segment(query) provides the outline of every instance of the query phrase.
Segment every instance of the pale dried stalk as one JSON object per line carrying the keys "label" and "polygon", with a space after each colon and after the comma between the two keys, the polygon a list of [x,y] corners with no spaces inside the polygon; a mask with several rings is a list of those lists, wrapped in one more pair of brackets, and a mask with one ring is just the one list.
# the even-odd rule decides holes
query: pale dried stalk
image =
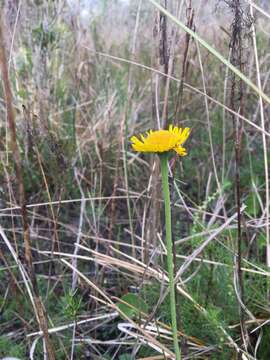
{"label": "pale dried stalk", "polygon": [[[265,184],[266,200],[265,209],[266,221],[265,225],[266,237],[266,263],[269,268],[270,266],[270,243],[269,220],[269,180],[268,176],[269,176],[268,162],[267,145],[267,141],[266,137],[264,133],[262,133],[263,149],[264,160],[265,178]],[[251,27],[253,44],[255,60],[257,77],[257,85],[260,90],[262,90],[262,87],[260,73],[260,68],[258,56],[256,37],[256,33],[254,23],[252,23]],[[261,120],[261,127],[264,131],[265,127],[264,106],[262,97],[260,95],[259,100]],[[254,7],[250,6],[250,14],[253,19],[253,8]]]}
{"label": "pale dried stalk", "polygon": [[[79,248],[78,245],[80,244],[82,233],[83,221],[85,210],[85,203],[86,205],[84,193],[82,188],[81,183],[78,177],[77,168],[75,168],[74,172],[77,183],[82,197],[80,212],[79,227],[78,229],[76,242],[74,245],[74,249],[73,254],[74,256],[72,260],[72,264],[74,268],[77,268],[77,260],[76,256],[78,252]],[[73,270],[72,277],[72,292],[74,293],[76,289],[77,285],[78,276],[76,272],[74,271]]]}

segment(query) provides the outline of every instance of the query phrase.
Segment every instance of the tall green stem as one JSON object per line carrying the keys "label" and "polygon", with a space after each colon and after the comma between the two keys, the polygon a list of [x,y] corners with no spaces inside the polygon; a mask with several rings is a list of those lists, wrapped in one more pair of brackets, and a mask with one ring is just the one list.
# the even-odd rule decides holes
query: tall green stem
{"label": "tall green stem", "polygon": [[165,209],[165,215],[166,235],[167,257],[167,267],[169,279],[170,305],[171,316],[171,320],[173,336],[174,348],[175,352],[176,360],[181,360],[181,355],[179,345],[178,343],[177,330],[176,303],[175,298],[174,273],[173,250],[172,236],[171,221],[170,193],[169,189],[168,174],[168,153],[162,153],[160,156],[161,167],[162,181]]}

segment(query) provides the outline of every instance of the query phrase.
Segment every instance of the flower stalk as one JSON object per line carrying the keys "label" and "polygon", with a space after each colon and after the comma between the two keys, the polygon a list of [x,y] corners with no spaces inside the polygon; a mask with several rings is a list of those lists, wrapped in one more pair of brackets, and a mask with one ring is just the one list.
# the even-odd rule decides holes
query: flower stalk
{"label": "flower stalk", "polygon": [[160,158],[162,179],[162,185],[164,197],[165,211],[166,238],[167,254],[167,266],[169,282],[170,305],[171,323],[175,355],[175,360],[181,360],[181,354],[178,341],[177,330],[176,301],[174,279],[174,270],[173,247],[172,237],[171,220],[170,193],[168,179],[168,160],[169,154],[174,150],[178,155],[183,156],[187,155],[187,151],[183,146],[190,134],[190,128],[180,128],[176,126],[170,125],[167,130],[161,129],[156,131],[150,130],[145,134],[147,135],[132,136],[130,140],[131,140],[133,150],[145,153],[154,153],[158,154]]}
{"label": "flower stalk", "polygon": [[162,184],[163,192],[165,208],[165,218],[166,236],[167,258],[167,266],[169,281],[170,307],[172,329],[174,346],[175,355],[177,360],[181,360],[181,354],[178,341],[177,330],[176,302],[175,296],[174,273],[173,250],[171,218],[170,195],[168,177],[168,152],[164,152],[159,155],[161,164]]}

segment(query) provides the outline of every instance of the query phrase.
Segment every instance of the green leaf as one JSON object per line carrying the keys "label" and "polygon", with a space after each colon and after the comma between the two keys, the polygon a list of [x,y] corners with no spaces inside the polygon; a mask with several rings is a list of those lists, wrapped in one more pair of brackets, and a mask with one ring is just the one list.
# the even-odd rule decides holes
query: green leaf
{"label": "green leaf", "polygon": [[222,190],[224,191],[230,189],[232,185],[231,181],[225,179],[222,185]]}
{"label": "green leaf", "polygon": [[119,309],[122,313],[128,317],[132,318],[137,316],[142,312],[147,313],[148,311],[148,305],[137,295],[130,293],[128,293],[121,298],[121,302],[119,302],[116,304]]}
{"label": "green leaf", "polygon": [[250,192],[250,193],[247,198],[245,203],[246,203],[247,206],[246,211],[250,216],[256,217],[258,216],[260,212],[260,208],[258,200],[254,192]]}
{"label": "green leaf", "polygon": [[264,250],[266,245],[266,237],[265,235],[261,233],[262,234],[259,234],[257,241],[258,246],[259,250]]}
{"label": "green leaf", "polygon": [[129,354],[122,354],[119,358],[119,360],[132,360],[133,359],[131,355]]}

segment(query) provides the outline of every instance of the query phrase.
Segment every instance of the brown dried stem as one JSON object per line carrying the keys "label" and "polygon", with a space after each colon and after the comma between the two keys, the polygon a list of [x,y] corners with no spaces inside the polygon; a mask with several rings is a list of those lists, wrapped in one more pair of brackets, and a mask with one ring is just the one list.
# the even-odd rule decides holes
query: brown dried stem
{"label": "brown dried stem", "polygon": [[9,80],[8,67],[6,58],[3,31],[3,22],[1,17],[0,19],[0,64],[2,72],[2,77],[6,104],[7,118],[10,134],[10,144],[14,159],[15,169],[17,181],[19,200],[23,229],[23,235],[25,251],[25,259],[28,272],[32,284],[34,295],[34,300],[37,312],[37,318],[40,328],[43,332],[46,346],[47,353],[49,360],[55,360],[55,355],[53,347],[49,337],[48,329],[47,316],[40,297],[33,264],[32,257],[30,234],[27,216],[26,200],[21,159],[17,142],[16,127],[12,102],[12,93]]}
{"label": "brown dried stem", "polygon": [[[237,218],[237,243],[236,247],[237,255],[236,260],[238,285],[236,289],[238,293],[240,321],[241,327],[241,340],[243,345],[247,348],[247,332],[245,324],[245,311],[243,307],[244,301],[244,287],[242,269],[242,249],[243,245],[242,224],[241,203],[242,190],[240,181],[241,165],[241,150],[242,146],[243,120],[236,116],[235,127],[235,188],[236,196]],[[227,2],[232,9],[234,17],[232,25],[232,32],[230,45],[232,57],[232,63],[243,73],[244,68],[243,57],[243,33],[245,25],[244,22],[244,16],[240,0],[237,0],[233,2]],[[237,80],[235,75],[232,75],[231,92],[230,96],[231,108],[235,111],[239,111],[240,116],[243,116],[244,110],[244,99],[243,82],[241,79]],[[239,353],[238,355],[239,359],[243,356]]]}

